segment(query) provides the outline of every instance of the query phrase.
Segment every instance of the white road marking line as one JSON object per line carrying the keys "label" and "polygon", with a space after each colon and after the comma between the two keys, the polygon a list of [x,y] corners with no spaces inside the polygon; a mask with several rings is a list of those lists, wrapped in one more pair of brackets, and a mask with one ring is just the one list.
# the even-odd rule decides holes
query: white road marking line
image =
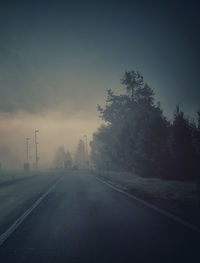
{"label": "white road marking line", "polygon": [[62,177],[58,179],[40,198],[35,201],[31,207],[27,210],[11,225],[4,233],[0,235],[0,247],[8,238],[19,226],[27,217],[43,200],[55,187],[61,180],[64,177]]}
{"label": "white road marking line", "polygon": [[97,180],[115,190],[116,191],[121,193],[134,200],[135,200],[140,203],[147,207],[148,207],[154,210],[179,223],[187,227],[200,233],[200,227],[194,225],[188,222],[183,219],[168,212],[153,205],[139,198],[134,196],[135,195],[130,194],[119,188],[113,185],[109,182],[109,183],[103,180],[98,177],[96,177]]}

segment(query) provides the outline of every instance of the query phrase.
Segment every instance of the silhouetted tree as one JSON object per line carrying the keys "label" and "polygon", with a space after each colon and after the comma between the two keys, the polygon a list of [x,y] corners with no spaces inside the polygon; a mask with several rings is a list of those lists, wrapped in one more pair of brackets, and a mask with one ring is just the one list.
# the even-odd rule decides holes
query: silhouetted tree
{"label": "silhouetted tree", "polygon": [[196,160],[195,147],[194,149],[192,134],[192,126],[187,118],[186,119],[182,110],[181,112],[178,105],[174,114],[174,118],[171,129],[170,140],[169,139],[171,153],[173,164],[173,178],[182,179],[194,179]]}
{"label": "silhouetted tree", "polygon": [[85,148],[84,141],[81,139],[78,144],[75,156],[75,161],[76,165],[80,168],[86,168],[86,164],[87,160]]}
{"label": "silhouetted tree", "polygon": [[165,145],[167,140],[169,123],[163,115],[160,107],[154,105],[154,91],[145,83],[141,74],[137,72],[132,71],[130,72],[126,72],[122,80],[122,83],[125,87],[126,94],[117,96],[110,90],[107,91],[107,99],[105,109],[98,105],[98,110],[100,111],[101,117],[107,124],[107,126],[101,127],[95,135],[91,144],[93,158],[98,161],[98,165],[103,167],[108,166],[114,169],[137,170],[138,173],[145,175],[149,174],[150,175],[154,174],[156,176],[159,172],[160,166],[156,165],[158,161],[164,165],[165,151]]}
{"label": "silhouetted tree", "polygon": [[121,83],[126,86],[127,95],[128,94],[130,95],[132,99],[135,99],[135,97],[138,91],[139,90],[144,86],[144,82],[143,77],[138,71],[126,71],[123,78],[121,79]]}
{"label": "silhouetted tree", "polygon": [[69,151],[68,150],[65,156],[65,158],[64,165],[67,170],[68,169],[72,168],[72,159],[71,155]]}
{"label": "silhouetted tree", "polygon": [[197,120],[197,127],[194,126],[193,129],[193,136],[194,144],[196,152],[196,171],[197,187],[197,192],[198,206],[200,209],[200,111],[198,111],[197,114],[198,119]]}
{"label": "silhouetted tree", "polygon": [[64,168],[65,154],[65,150],[63,146],[60,146],[57,150],[55,154],[54,162],[54,166],[57,168]]}
{"label": "silhouetted tree", "polygon": [[138,175],[175,179],[194,179],[200,168],[197,169],[200,152],[200,113],[198,113],[198,127],[187,119],[177,105],[172,123],[169,122],[163,114],[159,102],[155,106],[154,99],[154,90],[145,83],[142,75],[136,71],[125,72],[121,82],[125,89],[125,94],[115,95],[111,89],[107,90],[107,97],[105,107],[98,105],[98,109],[101,119],[105,121],[105,125],[101,126],[93,136],[93,140],[90,144],[91,148],[91,157],[96,168],[117,170],[136,171]]}
{"label": "silhouetted tree", "polygon": [[197,114],[198,119],[197,120],[197,127],[194,127],[193,130],[194,143],[197,155],[198,155],[199,161],[200,159],[200,111],[198,111]]}

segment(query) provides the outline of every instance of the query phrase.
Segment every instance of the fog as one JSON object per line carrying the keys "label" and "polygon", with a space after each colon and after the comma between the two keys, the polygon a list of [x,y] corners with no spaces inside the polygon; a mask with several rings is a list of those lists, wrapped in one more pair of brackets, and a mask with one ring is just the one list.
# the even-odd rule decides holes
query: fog
{"label": "fog", "polygon": [[0,161],[5,168],[21,168],[25,160],[25,137],[31,137],[31,164],[34,160],[34,154],[33,139],[34,129],[38,129],[40,167],[50,167],[55,149],[62,145],[73,153],[79,140],[86,134],[90,140],[100,123],[96,109],[96,105],[105,103],[105,90],[111,88],[116,92],[121,93],[120,80],[126,70],[139,70],[148,82],[156,91],[156,99],[160,101],[166,115],[172,115],[177,103],[191,116],[195,116],[199,103],[198,75],[199,60],[197,56],[199,45],[197,21],[198,14],[194,15],[194,10],[189,6],[178,13],[173,10],[179,9],[179,3],[156,4],[157,9],[151,8],[148,2],[145,6],[138,1],[131,3],[86,3],[79,2],[73,3],[37,3],[31,4],[23,2],[14,4],[2,3],[0,11],[0,31],[1,37],[0,50]]}
{"label": "fog", "polygon": [[1,126],[0,135],[1,139],[0,144],[0,159],[2,164],[2,168],[7,169],[22,169],[24,161],[26,163],[26,137],[30,137],[30,163],[32,167],[35,160],[34,135],[34,130],[39,129],[38,138],[39,146],[38,144],[39,168],[42,169],[51,167],[55,152],[60,145],[64,146],[66,150],[70,150],[73,157],[79,139],[82,139],[86,133],[90,141],[92,134],[99,125],[99,120],[95,114],[89,114],[88,112],[80,111],[72,113],[68,116],[67,111],[63,112],[59,108],[52,110],[44,110],[39,113],[30,113],[23,111],[18,111],[14,113],[0,113],[0,120]]}

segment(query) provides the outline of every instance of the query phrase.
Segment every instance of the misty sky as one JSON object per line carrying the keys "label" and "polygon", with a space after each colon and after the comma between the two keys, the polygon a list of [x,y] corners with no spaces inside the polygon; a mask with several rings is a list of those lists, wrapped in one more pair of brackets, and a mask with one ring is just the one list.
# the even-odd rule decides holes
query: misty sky
{"label": "misty sky", "polygon": [[52,157],[56,147],[63,145],[73,151],[78,139],[86,133],[90,139],[100,122],[96,108],[97,103],[102,104],[105,98],[105,90],[111,88],[117,92],[123,91],[120,85],[120,80],[125,70],[138,70],[143,74],[145,79],[155,90],[157,99],[161,101],[162,108],[170,116],[178,102],[188,115],[194,116],[196,110],[200,109],[200,92],[198,79],[200,62],[199,57],[200,40],[199,35],[199,11],[198,1],[72,1],[7,1],[0,4],[0,132],[0,159],[6,146],[23,161],[25,136],[33,136],[34,128],[40,128],[40,154],[44,163]]}

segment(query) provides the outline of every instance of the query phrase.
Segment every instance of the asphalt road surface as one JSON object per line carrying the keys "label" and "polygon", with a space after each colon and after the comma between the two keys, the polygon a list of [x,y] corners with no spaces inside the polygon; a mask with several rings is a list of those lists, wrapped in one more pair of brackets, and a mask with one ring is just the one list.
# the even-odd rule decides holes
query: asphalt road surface
{"label": "asphalt road surface", "polygon": [[139,203],[116,191],[99,181],[92,175],[79,171],[75,171],[65,175],[55,187],[12,234],[0,248],[0,262],[5,263],[23,263],[42,262],[46,263],[75,262],[89,263],[120,262],[181,262],[200,262],[200,233],[194,231]]}

